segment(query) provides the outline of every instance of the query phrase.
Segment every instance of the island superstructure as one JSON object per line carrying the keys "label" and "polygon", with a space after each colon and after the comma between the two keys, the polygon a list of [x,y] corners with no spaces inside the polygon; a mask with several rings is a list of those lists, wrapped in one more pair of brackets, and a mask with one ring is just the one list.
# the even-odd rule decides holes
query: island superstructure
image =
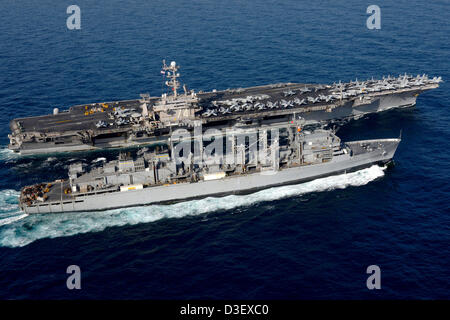
{"label": "island superstructure", "polygon": [[[250,129],[245,129],[226,137],[229,146],[224,153],[213,151],[209,147],[203,148],[203,140],[171,140],[167,150],[140,150],[135,158],[122,153],[117,160],[104,163],[87,169],[82,162],[75,163],[70,166],[67,178],[25,187],[20,191],[19,206],[24,212],[30,214],[103,210],[115,208],[181,201],[194,198],[232,194],[248,193],[257,190],[287,184],[291,184],[360,169],[375,164],[384,164],[391,161],[400,142],[399,138],[356,141],[344,143],[332,130],[317,129],[313,131],[304,130],[295,122],[276,129],[259,129],[256,134]],[[185,144],[186,150],[191,150],[191,146],[196,143],[200,144],[197,152],[180,152],[179,146]]]}
{"label": "island superstructure", "polygon": [[329,85],[317,84],[283,83],[244,88],[195,92],[179,82],[179,67],[174,61],[167,65],[164,61],[162,72],[167,79],[165,83],[171,90],[171,94],[165,93],[157,97],[141,94],[140,99],[86,104],[73,106],[64,112],[55,107],[53,114],[15,119],[10,122],[9,149],[22,154],[32,154],[92,150],[150,145],[167,142],[172,132],[178,129],[193,131],[195,127],[201,126],[203,130],[213,128],[221,130],[248,125],[254,126],[277,125],[293,119],[302,119],[304,125],[326,124],[332,122],[340,123],[344,121],[361,117],[366,114],[415,105],[417,97],[422,92],[438,87],[442,79],[437,77],[402,75],[398,77],[384,77],[380,80],[353,81],[345,83],[340,82]]}

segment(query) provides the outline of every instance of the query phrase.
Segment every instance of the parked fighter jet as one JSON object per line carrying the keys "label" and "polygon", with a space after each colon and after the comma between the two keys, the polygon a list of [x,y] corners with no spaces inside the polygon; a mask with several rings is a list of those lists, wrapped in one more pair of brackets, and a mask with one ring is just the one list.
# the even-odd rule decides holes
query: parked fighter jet
{"label": "parked fighter jet", "polygon": [[400,79],[400,83],[399,84],[400,88],[408,88],[410,87],[408,77],[407,79],[406,74],[404,77]]}
{"label": "parked fighter jet", "polygon": [[246,103],[243,105],[243,109],[247,111],[249,111],[253,110],[253,104],[251,103]]}
{"label": "parked fighter jet", "polygon": [[325,89],[325,86],[321,84],[319,84],[319,85],[315,87],[314,91],[317,92],[321,90]]}
{"label": "parked fighter jet", "polygon": [[222,114],[227,114],[232,112],[228,109],[230,108],[220,107],[218,111],[218,112]]}
{"label": "parked fighter jet", "polygon": [[270,101],[267,102],[267,107],[270,109],[274,109],[275,107],[274,103]]}
{"label": "parked fighter jet", "polygon": [[212,109],[206,109],[208,110],[201,115],[204,117],[217,116],[217,114],[216,110]]}
{"label": "parked fighter jet", "polygon": [[435,83],[439,83],[443,81],[441,76],[437,77],[433,77],[433,79],[431,81]]}
{"label": "parked fighter jet", "polygon": [[285,97],[289,97],[290,96],[295,95],[295,92],[291,90],[287,90],[289,91],[284,91],[283,93]]}
{"label": "parked fighter jet", "polygon": [[302,94],[309,92],[311,92],[311,90],[305,86],[305,88],[301,88],[300,91]]}
{"label": "parked fighter jet", "polygon": [[97,128],[106,128],[108,125],[105,121],[101,120],[99,121],[95,124]]}
{"label": "parked fighter jet", "polygon": [[301,99],[298,103],[298,105],[303,105],[307,104],[306,99]]}
{"label": "parked fighter jet", "polygon": [[334,99],[333,95],[327,95],[325,100],[326,102],[330,102],[330,101],[334,100]]}
{"label": "parked fighter jet", "polygon": [[129,120],[128,120],[124,118],[118,118],[120,119],[116,120],[116,123],[118,126],[125,125],[129,124]]}
{"label": "parked fighter jet", "polygon": [[254,109],[260,110],[264,110],[266,107],[267,106],[263,103],[257,103],[254,107],[256,108]]}
{"label": "parked fighter jet", "polygon": [[232,111],[239,111],[240,109],[240,108],[239,104],[236,103],[230,106],[232,107],[228,108]]}
{"label": "parked fighter jet", "polygon": [[283,107],[286,108],[294,107],[294,102],[290,100],[291,101],[285,101],[284,105],[282,104]]}
{"label": "parked fighter jet", "polygon": [[319,97],[313,98],[315,97],[309,97],[311,96],[307,97],[308,101],[308,102],[313,103],[315,103],[319,101]]}
{"label": "parked fighter jet", "polygon": [[305,101],[305,99],[301,99],[301,101],[299,98],[295,98],[293,101],[294,104],[299,105],[306,104]]}
{"label": "parked fighter jet", "polygon": [[283,108],[287,108],[288,106],[288,101],[287,101],[283,99],[280,101],[280,106]]}
{"label": "parked fighter jet", "polygon": [[117,108],[115,112],[114,110],[114,115],[118,117],[122,117],[129,116],[131,113],[131,109],[127,109]]}

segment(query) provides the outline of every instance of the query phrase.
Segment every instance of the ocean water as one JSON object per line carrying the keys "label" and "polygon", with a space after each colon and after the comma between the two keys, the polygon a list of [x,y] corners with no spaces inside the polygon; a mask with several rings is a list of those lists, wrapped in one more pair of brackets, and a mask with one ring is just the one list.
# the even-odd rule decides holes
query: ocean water
{"label": "ocean water", "polygon": [[[450,84],[450,4],[447,0],[425,1],[381,1],[381,30],[367,30],[366,25],[368,3],[360,1],[219,1],[215,0],[135,1],[33,1],[17,0],[0,3],[2,18],[0,31],[0,298],[175,299],[448,299],[450,286],[450,165],[449,160]],[[177,61],[182,67],[183,82],[195,90],[225,89],[285,81],[328,83],[403,73],[441,75],[445,81],[439,88],[420,95],[416,107],[382,113],[351,122],[337,132],[345,140],[398,136],[401,129],[403,139],[395,157],[395,167],[386,169],[376,166],[348,174],[320,179],[302,184],[269,189],[246,196],[232,196],[191,201],[170,205],[159,205],[89,213],[26,216],[18,210],[17,199],[21,186],[64,177],[69,164],[80,157],[89,164],[100,157],[115,158],[117,151],[21,157],[7,151],[8,123],[12,118],[53,112],[54,106],[63,109],[75,104],[98,101],[137,98],[140,92],[161,95],[162,81],[159,71],[163,58]],[[81,7],[81,30],[69,31],[66,26],[66,7],[75,3]],[[66,268],[73,264],[81,266],[82,290],[68,290]],[[381,267],[381,290],[368,290],[366,269],[370,264]]]}

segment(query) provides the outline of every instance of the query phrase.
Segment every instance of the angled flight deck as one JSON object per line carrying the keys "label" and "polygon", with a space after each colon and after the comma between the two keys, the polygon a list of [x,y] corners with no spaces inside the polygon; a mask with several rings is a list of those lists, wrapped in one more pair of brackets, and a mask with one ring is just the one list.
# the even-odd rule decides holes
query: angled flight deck
{"label": "angled flight deck", "polygon": [[304,125],[344,121],[361,117],[366,114],[415,105],[417,97],[422,92],[438,87],[442,79],[438,77],[430,78],[426,75],[411,76],[406,74],[398,77],[384,77],[380,80],[355,81],[344,83],[335,83],[331,85],[317,84],[283,83],[252,87],[197,93],[183,86],[183,92],[179,93],[179,66],[174,62],[167,66],[164,61],[163,72],[168,80],[166,84],[171,90],[172,94],[164,94],[159,97],[152,97],[147,94],[141,94],[141,99],[95,103],[73,106],[62,112],[55,108],[53,114],[15,119],[10,122],[11,131],[9,149],[22,154],[34,154],[54,152],[64,152],[140,146],[166,142],[173,131],[182,128],[189,131],[201,124],[204,130],[214,128],[222,130],[244,125],[267,126],[285,123],[294,119],[301,119]]}

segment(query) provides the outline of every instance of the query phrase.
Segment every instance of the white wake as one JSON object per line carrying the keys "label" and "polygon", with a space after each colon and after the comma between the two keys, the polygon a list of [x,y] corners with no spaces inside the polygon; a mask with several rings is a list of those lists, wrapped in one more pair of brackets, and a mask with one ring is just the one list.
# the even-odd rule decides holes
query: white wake
{"label": "white wake", "polygon": [[[0,246],[13,247],[24,246],[38,239],[62,237],[83,233],[101,231],[108,227],[139,224],[151,222],[165,218],[178,218],[186,216],[198,215],[219,210],[228,210],[244,206],[250,206],[256,203],[276,200],[289,197],[302,195],[308,193],[339,189],[343,189],[349,186],[362,186],[384,175],[384,168],[377,166],[372,167],[351,173],[323,178],[300,184],[271,188],[243,196],[234,195],[218,198],[207,198],[199,200],[195,200],[169,205],[155,205],[95,212],[32,215],[28,216],[22,214],[18,209],[17,201],[15,205],[7,203],[6,199],[11,199],[11,190],[0,191],[0,210],[4,208],[16,212],[13,217],[9,211],[4,224],[0,226]],[[9,196],[3,195],[9,192]],[[16,220],[12,219],[15,215]]]}
{"label": "white wake", "polygon": [[4,190],[0,192],[0,226],[6,225],[22,219],[29,215],[21,213],[18,207],[18,202],[19,192],[15,190]]}
{"label": "white wake", "polygon": [[17,159],[19,158],[19,154],[14,152],[6,147],[0,147],[0,160],[4,160],[5,161],[13,159]]}

